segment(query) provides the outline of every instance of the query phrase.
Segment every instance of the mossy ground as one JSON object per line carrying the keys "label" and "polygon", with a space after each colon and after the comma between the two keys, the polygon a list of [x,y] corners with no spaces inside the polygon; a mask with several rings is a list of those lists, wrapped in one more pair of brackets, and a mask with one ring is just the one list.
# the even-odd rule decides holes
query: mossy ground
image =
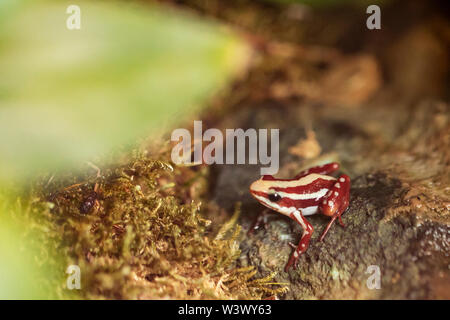
{"label": "mossy ground", "polygon": [[[43,180],[32,196],[28,209],[33,232],[40,246],[38,260],[45,260],[47,266],[51,265],[59,276],[41,280],[59,298],[115,299],[258,299],[285,291],[286,287],[271,283],[272,275],[257,279],[255,267],[237,268],[234,261],[241,255],[237,239],[241,230],[236,223],[240,208],[236,208],[234,218],[220,226],[212,226],[205,216],[218,208],[202,206],[201,201],[202,189],[206,183],[207,171],[203,168],[173,167],[166,161],[168,153],[161,153],[151,157],[144,152],[135,152],[123,164],[101,170],[99,178],[88,169],[83,177],[71,177],[69,173],[62,179]],[[81,272],[81,290],[66,290],[64,272],[68,265],[79,265]],[[97,197],[98,202],[86,214],[79,208],[92,194],[95,184],[98,184]]]}

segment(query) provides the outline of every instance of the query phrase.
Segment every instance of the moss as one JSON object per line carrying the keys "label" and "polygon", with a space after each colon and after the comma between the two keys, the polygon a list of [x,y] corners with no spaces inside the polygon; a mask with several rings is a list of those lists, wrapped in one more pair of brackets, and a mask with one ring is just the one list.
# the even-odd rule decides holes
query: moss
{"label": "moss", "polygon": [[[53,245],[43,246],[46,255],[61,257],[63,261],[60,265],[76,264],[80,267],[82,287],[77,293],[79,298],[110,299],[259,299],[266,296],[284,292],[286,288],[271,282],[274,274],[261,279],[254,279],[255,267],[237,268],[234,263],[240,254],[238,242],[240,227],[236,223],[241,208],[236,208],[235,215],[216,232],[204,215],[215,215],[206,211],[218,209],[207,205],[200,205],[207,179],[205,168],[173,167],[163,160],[167,153],[160,154],[153,159],[149,159],[144,152],[135,152],[125,163],[102,171],[96,178],[89,170],[84,176],[75,178],[69,174],[61,179],[52,179],[37,186],[34,196],[37,200],[31,201],[30,207],[34,213],[34,218],[45,222],[46,235],[35,228],[40,239],[46,243],[51,240]],[[61,298],[73,298],[74,291],[60,290],[56,295]],[[91,201],[90,210],[79,210],[87,201]],[[58,287],[64,288],[60,278]],[[58,250],[49,251],[50,247]]]}

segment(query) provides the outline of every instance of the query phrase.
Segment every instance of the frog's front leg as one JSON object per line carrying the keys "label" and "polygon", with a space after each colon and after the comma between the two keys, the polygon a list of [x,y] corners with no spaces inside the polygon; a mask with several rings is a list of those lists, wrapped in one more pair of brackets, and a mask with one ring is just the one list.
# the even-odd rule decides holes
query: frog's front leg
{"label": "frog's front leg", "polygon": [[344,228],[344,223],[342,222],[341,215],[345,212],[348,207],[349,203],[350,189],[350,178],[346,175],[341,175],[334,185],[332,187],[329,192],[325,195],[323,200],[319,205],[322,213],[327,216],[331,217],[331,219],[327,226],[324,230],[318,241],[322,241],[332,225],[337,218],[341,224]]}
{"label": "frog's front leg", "polygon": [[265,209],[257,215],[255,219],[247,233],[248,235],[252,234],[261,227],[262,224],[266,229],[268,220],[268,213],[269,215],[268,209]]}
{"label": "frog's front leg", "polygon": [[291,255],[289,260],[285,267],[286,273],[290,267],[294,265],[294,269],[297,268],[298,260],[301,254],[305,252],[307,249],[313,232],[313,228],[311,224],[305,219],[300,210],[297,210],[291,213],[290,212],[290,217],[303,227],[303,233],[301,239],[297,246],[291,243],[288,244],[293,247],[294,251]]}

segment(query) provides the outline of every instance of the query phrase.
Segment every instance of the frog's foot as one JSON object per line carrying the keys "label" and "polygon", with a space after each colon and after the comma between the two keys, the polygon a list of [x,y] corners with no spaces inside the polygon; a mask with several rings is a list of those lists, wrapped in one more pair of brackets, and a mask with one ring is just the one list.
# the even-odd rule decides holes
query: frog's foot
{"label": "frog's foot", "polygon": [[265,209],[258,214],[250,228],[247,233],[248,235],[252,234],[257,230],[261,228],[262,225],[265,229],[267,227],[269,210]]}

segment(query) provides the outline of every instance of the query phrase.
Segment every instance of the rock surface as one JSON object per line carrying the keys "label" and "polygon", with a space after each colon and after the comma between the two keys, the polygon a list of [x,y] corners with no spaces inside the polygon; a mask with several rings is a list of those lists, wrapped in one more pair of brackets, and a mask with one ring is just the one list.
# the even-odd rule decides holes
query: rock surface
{"label": "rock surface", "polygon": [[[450,298],[449,248],[450,242],[448,187],[444,186],[445,194],[441,196],[440,208],[435,208],[434,219],[430,219],[430,210],[420,211],[405,199],[405,193],[411,190],[411,183],[406,183],[405,174],[395,166],[409,166],[405,159],[425,162],[436,157],[441,161],[440,176],[428,177],[429,183],[434,179],[434,190],[438,194],[436,179],[445,183],[449,164],[444,158],[446,145],[438,146],[434,154],[418,155],[413,148],[406,150],[397,145],[401,141],[406,144],[411,130],[421,129],[422,138],[409,141],[410,145],[427,144],[426,136],[434,136],[438,130],[448,138],[449,110],[447,105],[431,103],[418,104],[414,114],[419,119],[405,118],[401,112],[392,112],[391,108],[380,106],[365,106],[355,110],[291,104],[280,106],[270,104],[249,107],[226,119],[225,125],[232,123],[237,127],[248,128],[280,128],[280,177],[290,177],[303,161],[288,153],[287,149],[305,136],[303,115],[308,114],[325,154],[336,151],[337,155],[325,156],[340,160],[344,171],[352,177],[351,199],[349,209],[343,216],[346,229],[335,224],[321,244],[317,240],[329,220],[324,216],[316,215],[308,218],[315,230],[308,251],[301,257],[298,269],[285,273],[283,269],[292,250],[288,245],[288,241],[297,242],[301,234],[301,228],[289,219],[277,213],[272,213],[268,224],[251,235],[242,234],[240,264],[258,266],[259,274],[264,275],[274,271],[279,272],[276,281],[289,283],[290,291],[283,297],[287,299],[311,299],[320,298],[335,299],[358,298],[409,299]],[[237,201],[242,201],[241,221],[245,231],[249,228],[256,216],[264,208],[248,194],[248,187],[252,181],[259,178],[259,167],[250,165],[217,166],[214,199],[221,206],[230,210]],[[369,289],[374,270],[371,266],[376,266],[380,272],[380,289]],[[431,120],[441,117],[446,119],[441,127],[432,126]],[[410,208],[394,214],[400,203]],[[413,184],[424,184],[424,175],[422,171],[422,179],[412,179]],[[417,116],[425,114],[424,119]]]}

